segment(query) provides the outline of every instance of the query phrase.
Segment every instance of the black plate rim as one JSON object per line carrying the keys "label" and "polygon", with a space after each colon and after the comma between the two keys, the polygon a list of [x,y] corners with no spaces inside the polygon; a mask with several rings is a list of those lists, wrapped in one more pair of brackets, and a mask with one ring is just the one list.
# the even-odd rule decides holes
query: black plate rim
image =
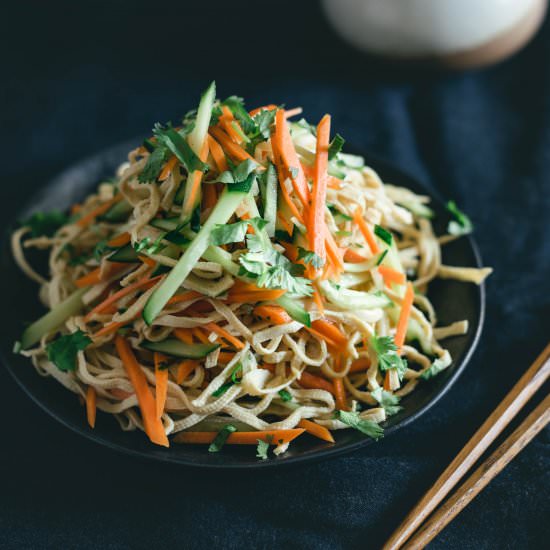
{"label": "black plate rim", "polygon": [[[370,438],[323,449],[315,453],[295,456],[282,459],[263,460],[252,463],[211,463],[191,462],[169,453],[160,455],[130,448],[114,442],[99,435],[93,430],[88,430],[71,423],[68,419],[52,410],[33,393],[18,376],[4,352],[0,349],[0,360],[17,384],[32,401],[52,418],[73,432],[91,441],[124,455],[128,455],[141,459],[203,470],[253,470],[318,462],[357,451],[376,442]],[[390,436],[398,430],[409,425],[436,405],[443,396],[448,392],[465,369],[476,349],[480,339],[485,319],[486,307],[486,296],[485,283],[481,283],[477,288],[479,313],[477,317],[476,329],[470,347],[454,367],[454,371],[437,393],[422,407],[393,426],[384,429],[384,438]],[[115,150],[122,149],[126,146],[129,151],[142,140],[135,139],[127,142],[116,144],[70,165],[48,181],[42,189],[46,189],[73,171],[88,165]],[[431,190],[420,180],[404,171],[400,166],[392,164],[386,160],[370,154],[363,154],[366,160],[400,173],[406,178],[411,179],[435,201],[439,203],[445,202],[438,193]],[[465,236],[474,255],[476,267],[482,267],[482,257],[478,246],[471,234]],[[19,218],[15,217],[7,225],[2,238],[4,247],[9,239],[9,230],[15,226]],[[22,212],[29,211],[30,200],[24,202],[19,211]]]}

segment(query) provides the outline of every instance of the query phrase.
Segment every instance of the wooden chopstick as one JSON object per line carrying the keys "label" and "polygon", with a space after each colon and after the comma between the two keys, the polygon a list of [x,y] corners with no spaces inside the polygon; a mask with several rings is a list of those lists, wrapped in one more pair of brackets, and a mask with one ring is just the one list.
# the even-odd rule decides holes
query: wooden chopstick
{"label": "wooden chopstick", "polygon": [[396,550],[401,547],[414,532],[450,492],[490,445],[510,422],[532,396],[550,377],[550,342],[543,351],[473,436],[440,476],[431,488],[410,512],[384,545],[383,550]]}
{"label": "wooden chopstick", "polygon": [[520,425],[481,465],[442,506],[438,508],[428,520],[419,530],[403,547],[407,550],[421,550],[463,510],[478,494],[550,421],[550,393],[527,417]]}

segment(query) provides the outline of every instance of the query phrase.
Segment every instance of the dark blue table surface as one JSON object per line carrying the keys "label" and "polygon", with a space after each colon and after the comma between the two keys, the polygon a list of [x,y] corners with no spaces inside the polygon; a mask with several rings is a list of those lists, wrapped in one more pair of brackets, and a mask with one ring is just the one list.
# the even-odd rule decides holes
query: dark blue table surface
{"label": "dark blue table surface", "polygon": [[[138,461],[96,446],[65,429],[39,411],[1,368],[0,431],[0,548],[321,548],[378,547],[513,384],[548,341],[550,310],[550,29],[547,24],[528,48],[505,63],[480,72],[434,73],[387,66],[360,55],[339,41],[327,26],[316,2],[173,2],[21,2],[2,8],[1,31],[0,139],[1,157],[0,216],[7,221],[33,191],[64,167],[90,154],[148,130],[154,121],[174,119],[195,105],[199,92],[214,77],[221,96],[236,94],[246,97],[251,107],[269,102],[303,106],[312,121],[326,112],[333,113],[333,126],[352,143],[397,164],[448,198],[454,198],[472,217],[485,263],[496,268],[487,285],[488,309],[485,330],[475,357],[453,389],[419,421],[373,447],[329,462],[262,473],[212,474]],[[543,548],[550,536],[549,517],[550,456],[546,430],[432,543],[432,548]]]}

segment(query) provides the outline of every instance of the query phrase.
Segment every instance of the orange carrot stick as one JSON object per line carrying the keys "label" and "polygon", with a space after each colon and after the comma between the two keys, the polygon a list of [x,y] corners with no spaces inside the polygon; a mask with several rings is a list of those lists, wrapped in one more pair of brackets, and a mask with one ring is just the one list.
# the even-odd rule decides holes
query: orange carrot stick
{"label": "orange carrot stick", "polygon": [[162,277],[162,274],[151,279],[147,277],[136,282],[126,287],[125,287],[111,295],[105,300],[96,306],[84,317],[84,321],[88,322],[94,314],[100,313],[106,310],[110,306],[122,298],[135,291],[150,288],[156,284]]}
{"label": "orange carrot stick", "polygon": [[114,321],[106,325],[99,330],[95,333],[93,334],[93,338],[96,338],[110,334],[117,331],[120,328],[126,323],[122,322],[114,322]]}
{"label": "orange carrot stick", "polygon": [[340,345],[336,342],[329,336],[316,330],[316,329],[310,327],[304,326],[305,329],[313,335],[320,340],[324,340],[327,344],[327,345],[335,350],[339,350],[340,349]]}
{"label": "orange carrot stick", "polygon": [[358,253],[352,248],[348,248],[345,250],[344,257],[344,261],[350,263],[361,263],[367,260],[368,259]]}
{"label": "orange carrot stick", "polygon": [[362,372],[366,370],[370,367],[371,364],[369,359],[365,357],[358,357],[360,358],[354,360],[351,365],[349,371],[348,369],[348,373],[353,373]]}
{"label": "orange carrot stick", "polygon": [[336,404],[336,408],[342,410],[348,410],[346,402],[346,395],[344,383],[342,378],[335,378],[333,381],[335,400]]}
{"label": "orange carrot stick", "polygon": [[75,281],[75,285],[80,288],[97,284],[117,273],[129,268],[129,263],[109,262],[101,274],[101,266],[95,269]]}
{"label": "orange carrot stick", "polygon": [[325,310],[323,300],[321,294],[318,290],[317,287],[313,292],[313,298],[318,310],[322,316],[323,314],[324,316]]}
{"label": "orange carrot stick", "polygon": [[347,343],[347,337],[340,330],[336,325],[331,322],[324,320],[319,319],[312,322],[311,324],[314,329],[320,333],[326,335],[340,347],[345,347]]}
{"label": "orange carrot stick", "polygon": [[402,302],[400,315],[398,321],[397,327],[394,339],[395,344],[399,348],[397,353],[401,352],[400,348],[402,347],[405,341],[411,310],[414,298],[414,290],[412,284],[410,281],[407,285],[405,294]]}
{"label": "orange carrot stick", "polygon": [[97,406],[96,408],[97,395],[94,387],[88,385],[86,395],[86,405],[87,419],[89,426],[93,429],[95,426],[96,416]]}
{"label": "orange carrot stick", "polygon": [[373,234],[367,224],[362,214],[362,209],[359,205],[356,209],[353,215],[353,219],[358,226],[370,249],[373,254],[377,254],[380,250],[377,244]]}
{"label": "orange carrot stick", "polygon": [[187,344],[192,344],[193,342],[193,336],[189,329],[181,328],[176,328],[173,332],[175,336],[183,342]]}
{"label": "orange carrot stick", "polygon": [[321,259],[326,260],[325,236],[327,233],[325,223],[326,193],[327,186],[328,154],[330,131],[330,125],[331,119],[329,115],[325,115],[321,120],[317,128],[317,136],[316,153],[313,184],[311,209],[309,217],[308,232],[309,243],[311,250],[317,254]]}
{"label": "orange carrot stick", "polygon": [[275,300],[285,294],[287,290],[281,289],[272,289],[260,290],[259,291],[247,292],[239,292],[229,293],[226,301],[229,303],[252,303]]}
{"label": "orange carrot stick", "polygon": [[135,390],[137,396],[145,431],[152,442],[156,444],[168,447],[169,443],[162,423],[156,414],[156,403],[145,376],[127,340],[121,336],[117,334],[115,341],[116,350],[123,364],[131,383]]}
{"label": "orange carrot stick", "polygon": [[300,379],[297,380],[297,383],[301,386],[307,389],[321,389],[329,392],[334,395],[334,388],[332,383],[325,379],[321,377],[317,376],[304,371],[301,375]]}
{"label": "orange carrot stick", "polygon": [[214,332],[224,339],[233,346],[237,349],[242,349],[246,346],[238,339],[223,328],[219,326],[212,322],[203,325],[202,324],[200,328],[207,331]]}
{"label": "orange carrot stick", "polygon": [[174,295],[167,303],[169,305],[176,303],[182,302],[189,301],[202,296],[202,294],[196,291],[186,291],[186,292],[179,294]]}
{"label": "orange carrot stick", "polygon": [[[232,432],[226,440],[226,444],[249,445],[257,445],[259,440],[275,445],[289,443],[306,431],[302,428],[297,429],[277,430],[271,430],[247,432]],[[218,434],[218,432],[187,432],[183,431],[176,435],[172,441],[179,443],[202,444],[208,444],[212,442]]]}
{"label": "orange carrot stick", "polygon": [[288,314],[283,308],[279,306],[269,305],[262,305],[254,308],[253,313],[257,316],[274,324],[278,325],[287,324],[292,322],[292,318]]}
{"label": "orange carrot stick", "polygon": [[202,343],[207,344],[211,344],[210,340],[208,338],[204,332],[197,327],[191,329],[191,331],[192,335]]}
{"label": "orange carrot stick", "polygon": [[196,369],[199,364],[198,360],[189,359],[185,359],[179,364],[176,377],[176,383],[180,384]]}
{"label": "orange carrot stick", "polygon": [[303,111],[302,107],[297,107],[292,109],[286,110],[284,115],[286,119],[293,117],[302,113]]}
{"label": "orange carrot stick", "polygon": [[210,127],[210,132],[212,135],[219,143],[222,147],[229,155],[233,160],[241,162],[248,159],[254,160],[252,156],[245,151],[241,146],[233,142],[230,138],[224,131],[219,128],[215,127]]}
{"label": "orange carrot stick", "polygon": [[158,177],[159,182],[160,181],[164,181],[168,178],[170,174],[177,165],[178,164],[178,160],[176,156],[174,155],[166,162],[161,171]]}
{"label": "orange carrot stick", "polygon": [[277,105],[273,104],[267,104],[269,105],[259,107],[249,112],[249,116],[253,117],[257,114],[263,110],[267,110],[269,111],[273,110],[277,108]]}
{"label": "orange carrot stick", "polygon": [[78,220],[76,221],[76,225],[82,228],[86,227],[93,222],[95,218],[103,214],[108,210],[115,204],[122,200],[122,194],[119,193],[110,200],[95,208]]}
{"label": "orange carrot stick", "polygon": [[328,429],[312,421],[306,419],[302,419],[298,424],[299,427],[305,429],[306,432],[322,440],[329,442],[334,443],[334,439],[332,435]]}
{"label": "orange carrot stick", "polygon": [[165,408],[167,395],[168,383],[168,377],[169,373],[168,369],[160,369],[164,358],[160,353],[156,352],[154,354],[155,378],[155,390],[156,412],[157,417],[161,418]]}
{"label": "orange carrot stick", "polygon": [[228,170],[228,166],[226,158],[223,150],[219,143],[209,134],[208,137],[208,141],[210,152],[213,158],[217,168],[220,173]]}
{"label": "orange carrot stick", "polygon": [[384,280],[386,286],[388,286],[392,283],[399,285],[403,285],[406,281],[406,277],[404,273],[400,272],[389,267],[381,264],[378,268],[379,273],[381,274]]}
{"label": "orange carrot stick", "polygon": [[231,352],[225,352],[223,351],[218,354],[218,363],[223,364],[227,364],[232,360],[235,355],[235,353]]}
{"label": "orange carrot stick", "polygon": [[[203,174],[203,172],[199,170],[195,170],[191,175],[190,190],[189,194],[185,198],[182,208],[184,212],[190,213],[196,201],[201,185]],[[198,158],[203,162],[207,161],[208,153],[208,140],[205,139]]]}
{"label": "orange carrot stick", "polygon": [[216,187],[214,184],[206,184],[204,188],[203,209],[210,209],[214,207],[218,199]]}
{"label": "orange carrot stick", "polygon": [[124,246],[130,242],[130,235],[128,232],[124,232],[115,237],[107,242],[107,246],[113,248],[118,248]]}

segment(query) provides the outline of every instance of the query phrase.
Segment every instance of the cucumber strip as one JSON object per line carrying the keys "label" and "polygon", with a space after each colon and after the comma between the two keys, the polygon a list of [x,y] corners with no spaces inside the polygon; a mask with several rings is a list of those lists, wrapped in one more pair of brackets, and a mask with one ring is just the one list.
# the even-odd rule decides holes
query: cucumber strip
{"label": "cucumber strip", "polygon": [[184,358],[200,359],[205,357],[210,353],[218,348],[220,344],[187,344],[175,338],[169,338],[164,341],[156,342],[145,341],[140,344],[141,347],[149,350],[158,352],[173,356]]}
{"label": "cucumber strip", "polygon": [[271,239],[274,237],[277,217],[277,189],[278,181],[276,171],[273,164],[270,162],[264,175],[264,180],[265,184],[262,188],[262,198],[264,206],[263,218],[267,223],[265,230]]}
{"label": "cucumber strip", "polygon": [[[206,140],[214,102],[216,93],[215,81],[213,81],[207,89],[201,96],[198,108],[194,127],[188,138],[188,142],[191,148],[199,158],[205,140]],[[194,209],[200,204],[201,198],[201,191],[200,186],[192,203],[191,198],[192,187],[191,183],[194,178],[193,174],[188,174],[183,199],[182,211],[180,217],[182,221],[187,221],[190,217]]]}
{"label": "cucumber strip", "polygon": [[209,217],[170,273],[159,287],[154,292],[146,303],[143,312],[143,318],[149,326],[184,281],[209,246],[210,234],[217,224],[226,224],[237,208],[249,194],[251,185],[244,187],[242,191],[231,191],[226,188],[212,211]]}
{"label": "cucumber strip", "polygon": [[152,219],[149,223],[152,227],[166,231],[171,231],[177,228],[180,222],[178,217],[174,217],[170,218],[164,218],[166,219],[156,218]]}
{"label": "cucumber strip", "polygon": [[129,263],[133,263],[138,262],[139,258],[137,253],[131,244],[128,244],[116,250],[113,254],[106,258],[106,260],[112,262]]}
{"label": "cucumber strip", "polygon": [[220,264],[228,273],[234,276],[237,276],[240,269],[240,266],[232,260],[232,255],[228,252],[224,250],[220,247],[210,245],[205,251],[202,256],[205,260],[216,263]]}
{"label": "cucumber strip", "polygon": [[320,289],[330,302],[344,309],[352,310],[359,309],[365,309],[384,308],[392,304],[391,300],[383,293],[376,294],[342,288],[337,289],[328,281],[321,281],[319,284]]}
{"label": "cucumber strip", "polygon": [[299,322],[308,327],[312,326],[311,325],[311,319],[309,314],[302,306],[298,298],[290,298],[286,294],[275,300],[277,304],[281,306],[294,320]]}
{"label": "cucumber strip", "polygon": [[39,342],[43,336],[56,330],[70,317],[79,312],[83,308],[82,297],[89,288],[83,288],[76,291],[46,314],[26,328],[21,337],[21,348],[26,349]]}
{"label": "cucumber strip", "polygon": [[123,201],[118,202],[109,209],[106,213],[99,217],[100,220],[110,222],[120,222],[125,221],[128,217],[133,208],[129,203],[123,200]]}

